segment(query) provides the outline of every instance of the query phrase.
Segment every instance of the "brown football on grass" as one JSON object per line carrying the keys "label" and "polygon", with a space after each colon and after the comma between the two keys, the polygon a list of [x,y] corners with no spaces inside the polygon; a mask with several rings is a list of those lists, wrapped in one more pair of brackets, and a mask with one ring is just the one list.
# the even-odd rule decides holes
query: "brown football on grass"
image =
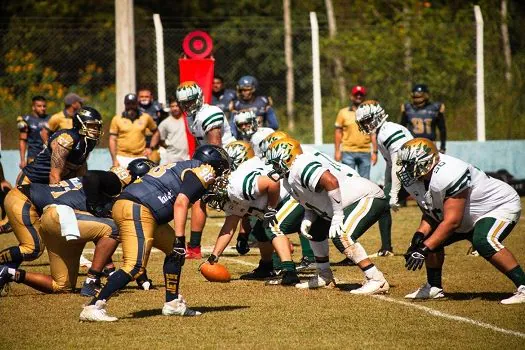
{"label": "brown football on grass", "polygon": [[211,264],[207,262],[201,266],[200,269],[201,274],[210,282],[229,282],[231,279],[231,275],[228,270],[225,266],[219,263]]}

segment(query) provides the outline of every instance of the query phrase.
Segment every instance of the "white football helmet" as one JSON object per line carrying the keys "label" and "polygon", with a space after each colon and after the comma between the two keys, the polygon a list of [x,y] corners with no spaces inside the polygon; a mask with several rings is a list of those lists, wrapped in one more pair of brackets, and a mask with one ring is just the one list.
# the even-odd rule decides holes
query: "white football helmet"
{"label": "white football helmet", "polygon": [[176,92],[176,97],[181,109],[186,112],[188,116],[193,117],[203,105],[203,94],[202,90],[198,84],[192,81],[187,81],[182,83],[177,87]]}
{"label": "white football helmet", "polygon": [[425,175],[428,174],[439,161],[439,153],[435,145],[432,141],[425,138],[415,138],[408,141],[398,150],[397,164],[399,168],[397,175],[399,179],[405,187],[411,185],[415,181]]}
{"label": "white football helmet", "polygon": [[367,100],[360,104],[356,112],[356,122],[360,131],[365,134],[370,134],[374,132],[385,122],[388,117],[384,110],[377,101],[373,100]]}
{"label": "white football helmet", "polygon": [[245,110],[235,114],[234,120],[235,125],[240,134],[242,138],[246,140],[250,140],[253,135],[257,130],[258,126],[257,118],[255,114],[252,110]]}

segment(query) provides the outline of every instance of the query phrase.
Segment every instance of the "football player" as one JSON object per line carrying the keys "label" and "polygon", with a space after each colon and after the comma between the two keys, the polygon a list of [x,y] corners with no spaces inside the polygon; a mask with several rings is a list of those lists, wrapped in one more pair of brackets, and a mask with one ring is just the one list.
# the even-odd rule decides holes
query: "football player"
{"label": "football player", "polygon": [[415,271],[425,265],[427,272],[427,283],[414,292],[404,296],[409,299],[439,299],[445,296],[442,286],[442,268],[444,261],[444,247],[460,240],[468,239],[479,254],[510,279],[515,284],[517,291],[514,295],[501,301],[502,304],[510,304],[525,303],[525,274],[513,255],[502,243],[518,222],[521,212],[520,198],[515,190],[506,183],[488,176],[482,171],[468,163],[448,155],[440,154],[432,141],[424,138],[416,138],[405,143],[398,152],[398,175],[403,185],[416,200],[423,213],[420,224],[413,236],[411,244],[405,255],[407,269]]}
{"label": "football player", "polygon": [[31,183],[56,184],[62,180],[84,175],[87,169],[87,159],[90,153],[94,148],[102,135],[102,117],[98,111],[91,107],[82,107],[73,115],[73,128],[56,131],[49,139],[46,147],[37,156],[33,162],[24,167],[18,177],[17,182],[18,185]]}
{"label": "football player", "polygon": [[255,113],[251,110],[246,110],[235,114],[234,119],[235,126],[237,130],[238,139],[243,140],[250,142],[254,151],[256,156],[263,159],[264,155],[260,149],[260,144],[264,139],[276,130],[266,127],[259,127],[256,117]]}
{"label": "football player", "polygon": [[225,211],[227,215],[212,252],[206,263],[215,264],[231,240],[238,224],[243,218],[252,217],[257,220],[252,230],[259,243],[261,258],[259,265],[253,272],[241,276],[241,279],[261,279],[269,277],[276,277],[273,271],[272,254],[274,248],[279,256],[283,273],[282,279],[269,281],[270,284],[294,285],[300,282],[297,274],[296,267],[292,260],[289,242],[285,234],[299,232],[299,226],[304,210],[284,189],[279,183],[272,180],[266,175],[271,169],[256,156],[248,143],[244,141],[237,141],[225,147],[231,159],[233,172],[215,183],[211,189],[211,193],[202,198],[212,208]]}
{"label": "football player", "polygon": [[[46,114],[46,99],[42,96],[34,96],[32,99],[32,113],[17,117],[17,127],[20,132],[19,140],[20,160],[20,168],[22,169],[28,163],[32,162],[39,152],[40,153],[43,149],[43,142],[40,133],[49,119],[49,115]],[[27,151],[27,159],[26,156],[26,149]]]}
{"label": "football player", "polygon": [[279,128],[277,117],[272,107],[271,98],[264,96],[256,96],[255,93],[258,87],[258,82],[256,78],[248,75],[240,78],[237,84],[237,100],[230,102],[230,108],[233,116],[240,111],[251,110],[256,114],[259,127],[266,126],[275,130]]}
{"label": "football player", "polygon": [[[386,163],[384,191],[392,210],[397,211],[399,208],[398,195],[401,188],[401,184],[396,174],[397,170],[397,154],[400,147],[406,142],[413,138],[408,129],[398,124],[387,121],[388,115],[377,101],[372,100],[368,100],[359,105],[356,111],[356,122],[360,131],[366,134],[376,133],[377,139],[378,147]],[[393,251],[391,241],[391,234],[392,218],[389,210],[388,213],[379,221],[382,245],[376,256],[393,256]]]}
{"label": "football player", "polygon": [[[129,186],[120,194],[112,208],[112,216],[118,228],[123,250],[123,266],[109,277],[107,283],[93,300],[84,308],[80,315],[81,321],[116,321],[117,318],[106,315],[106,301],[116,292],[143,273],[152,247],[155,246],[166,254],[163,269],[165,279],[166,299],[162,311],[162,315],[198,316],[200,312],[189,309],[179,292],[180,276],[186,253],[185,228],[188,211],[191,204],[200,199],[215,179],[228,171],[230,166],[227,153],[220,147],[213,145],[199,146],[191,160],[168,164],[156,167],[139,180]],[[174,228],[168,224],[174,219]]]}
{"label": "football player", "polygon": [[[7,199],[9,204],[9,217],[13,219],[15,234],[21,245],[15,247],[11,247],[0,252],[0,287],[11,281],[26,284],[34,288],[47,293],[64,291],[75,287],[80,256],[86,242],[93,241],[97,243],[97,247],[107,247],[109,251],[101,253],[98,259],[96,248],[94,261],[88,273],[88,278],[93,275],[100,277],[104,266],[118,245],[116,228],[111,219],[102,218],[108,216],[105,212],[115,196],[119,194],[124,187],[147,172],[154,165],[150,161],[142,159],[131,163],[127,170],[114,167],[109,171],[89,171],[84,178],[73,178],[51,185],[33,183],[19,186],[11,192]],[[47,245],[51,264],[51,276],[42,274],[27,272],[17,268],[22,262],[37,259],[44,249]],[[107,240],[102,238],[112,238]]]}
{"label": "football player", "polygon": [[[186,113],[192,134],[194,135],[200,145],[208,144],[220,146],[224,146],[231,142],[235,141],[224,113],[219,107],[210,105],[204,103],[202,90],[199,85],[192,81],[188,81],[180,84],[177,88],[176,93],[176,97],[182,110]],[[206,222],[206,205],[199,201],[192,206],[191,225],[191,231],[190,238],[187,249],[188,259],[201,259],[202,257],[200,244],[203,230]]]}
{"label": "football player", "polygon": [[328,238],[330,238],[339,251],[347,256],[362,270],[366,277],[365,285],[351,291],[352,294],[375,294],[388,292],[389,285],[382,273],[370,260],[365,250],[357,240],[370,227],[388,212],[389,206],[382,190],[370,180],[358,176],[354,170],[347,166],[337,163],[320,153],[309,154],[303,152],[298,141],[289,138],[276,141],[270,145],[267,151],[267,164],[272,165],[273,169],[268,175],[275,180],[283,178],[283,183],[288,192],[306,209],[301,225],[301,234],[310,239],[317,266],[317,275],[310,280],[295,286],[299,288],[316,288],[333,286],[335,281],[330,268]]}

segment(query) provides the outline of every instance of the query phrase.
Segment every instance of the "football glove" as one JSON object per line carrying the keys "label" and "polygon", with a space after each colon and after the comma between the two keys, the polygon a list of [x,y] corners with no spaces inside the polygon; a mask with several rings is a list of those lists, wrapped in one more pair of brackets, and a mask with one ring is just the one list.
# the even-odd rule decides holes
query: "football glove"
{"label": "football glove", "polygon": [[313,240],[313,236],[309,234],[312,224],[312,221],[306,218],[302,220],[300,228],[300,234],[304,237],[309,240]]}
{"label": "football glove", "polygon": [[398,198],[390,197],[389,202],[390,208],[395,212],[397,212],[399,210],[400,206],[398,203]]}
{"label": "football glove", "polygon": [[411,253],[416,250],[419,245],[425,240],[425,237],[423,233],[419,231],[416,231],[413,236],[411,242],[411,244],[404,255],[406,260]]}
{"label": "football glove", "polygon": [[344,215],[334,215],[332,218],[331,224],[329,230],[329,238],[333,239],[344,234],[343,224],[344,220]]}
{"label": "football glove", "polygon": [[217,262],[218,262],[219,258],[216,256],[212,254],[206,259],[206,260],[199,265],[198,271],[201,271],[202,266],[206,264],[210,264],[212,265]]}
{"label": "football glove", "polygon": [[244,255],[248,253],[250,251],[250,247],[249,247],[247,238],[242,236],[238,236],[237,240],[236,247],[235,247],[237,251],[240,255]]}
{"label": "football glove", "polygon": [[271,208],[268,207],[266,212],[264,213],[263,222],[263,227],[266,228],[272,227],[278,223],[278,221],[276,217],[277,212],[275,209]]}
{"label": "football glove", "polygon": [[417,269],[421,269],[425,261],[426,256],[428,256],[430,249],[421,242],[416,249],[406,256],[406,262],[405,267],[409,270],[415,271]]}

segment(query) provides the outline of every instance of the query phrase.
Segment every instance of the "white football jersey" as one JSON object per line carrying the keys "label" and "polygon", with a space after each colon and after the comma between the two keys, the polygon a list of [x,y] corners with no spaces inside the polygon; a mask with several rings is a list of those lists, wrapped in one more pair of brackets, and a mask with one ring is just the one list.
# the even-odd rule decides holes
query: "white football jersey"
{"label": "white football jersey", "polygon": [[414,138],[413,137],[407,128],[399,124],[387,121],[380,127],[377,133],[377,141],[379,150],[384,158],[387,164],[388,165],[392,164],[392,155],[398,151],[404,143]]}
{"label": "white football jersey", "polygon": [[213,129],[217,128],[221,128],[222,142],[223,146],[236,140],[232,135],[229,124],[223,111],[219,107],[211,105],[204,104],[196,114],[194,118],[189,117],[188,120],[192,134],[195,136],[199,145],[203,145],[208,144],[206,134]]}
{"label": "white football jersey", "polygon": [[275,131],[271,128],[265,127],[258,127],[257,130],[252,136],[250,140],[250,144],[251,144],[256,156],[260,158],[264,157],[260,149],[261,143],[267,136],[274,132]]}
{"label": "white football jersey", "polygon": [[316,192],[316,187],[323,173],[328,170],[338,179],[342,197],[343,207],[347,207],[352,204],[365,197],[380,198],[384,198],[384,194],[380,187],[368,179],[360,177],[356,171],[348,166],[337,162],[322,152],[316,151],[313,153],[303,153],[296,158],[291,167],[288,178],[284,181],[284,185],[287,190],[305,209],[309,209],[314,211],[320,216],[330,221],[334,213],[327,191]]}
{"label": "white football jersey", "polygon": [[[272,169],[261,160],[257,157],[253,157],[240,165],[236,170],[231,173],[227,188],[230,201],[225,206],[224,210],[227,215],[236,215],[241,217],[247,214],[262,219],[267,207],[268,198],[266,194],[261,195],[258,186],[258,180],[260,176],[265,176]],[[280,186],[280,202],[290,196],[283,187],[285,186]]]}
{"label": "white football jersey", "polygon": [[453,197],[469,187],[470,193],[468,198],[462,222],[457,232],[470,232],[478,220],[489,213],[494,213],[494,217],[505,220],[522,210],[520,199],[516,191],[506,183],[491,177],[470,164],[448,155],[440,154],[440,162],[433,168],[431,180],[426,191],[423,181],[417,181],[405,189],[416,199],[421,209],[440,223],[443,219],[443,204],[446,198]]}

